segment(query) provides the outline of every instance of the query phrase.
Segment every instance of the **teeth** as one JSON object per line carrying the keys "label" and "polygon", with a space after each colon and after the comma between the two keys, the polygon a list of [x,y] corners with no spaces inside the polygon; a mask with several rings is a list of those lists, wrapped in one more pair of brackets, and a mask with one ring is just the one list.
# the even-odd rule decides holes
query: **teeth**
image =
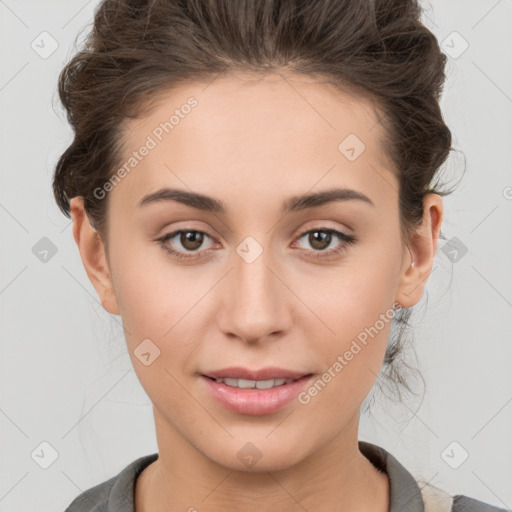
{"label": "teeth", "polygon": [[259,381],[242,379],[226,378],[217,378],[215,382],[223,383],[229,386],[233,387],[237,387],[241,389],[249,389],[253,388],[262,389],[268,389],[286,384],[293,382],[293,379],[277,379],[263,380]]}

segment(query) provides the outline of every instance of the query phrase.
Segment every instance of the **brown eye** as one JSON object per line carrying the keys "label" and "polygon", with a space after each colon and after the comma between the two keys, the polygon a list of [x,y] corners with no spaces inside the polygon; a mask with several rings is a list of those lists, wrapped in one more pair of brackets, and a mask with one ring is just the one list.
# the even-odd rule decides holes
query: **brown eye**
{"label": "brown eye", "polygon": [[171,255],[181,258],[197,258],[201,257],[203,253],[207,252],[207,249],[199,250],[203,245],[205,237],[212,239],[207,233],[201,231],[189,229],[182,229],[165,235],[157,240],[162,248]]}
{"label": "brown eye", "polygon": [[[307,254],[313,258],[332,257],[338,255],[347,250],[349,246],[357,242],[357,238],[353,235],[349,235],[334,229],[327,228],[323,229],[314,229],[303,233],[298,239],[299,240],[307,238],[307,242],[313,249],[305,249]],[[330,247],[333,241],[338,243],[334,243],[334,247]]]}
{"label": "brown eye", "polygon": [[180,242],[184,248],[191,251],[196,250],[201,247],[204,239],[204,233],[197,231],[182,231],[180,237]]}
{"label": "brown eye", "polygon": [[317,230],[309,232],[308,241],[314,249],[322,250],[326,249],[329,245],[332,239],[332,234],[326,231]]}

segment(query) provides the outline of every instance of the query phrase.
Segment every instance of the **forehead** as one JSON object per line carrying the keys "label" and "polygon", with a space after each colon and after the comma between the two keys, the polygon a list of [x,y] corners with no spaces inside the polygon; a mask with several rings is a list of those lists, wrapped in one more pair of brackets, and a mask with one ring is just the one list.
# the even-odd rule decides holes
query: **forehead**
{"label": "forehead", "polygon": [[113,192],[114,196],[121,193],[135,206],[142,195],[163,185],[174,186],[178,185],[198,191],[218,191],[220,196],[224,187],[249,186],[253,192],[272,189],[278,192],[285,187],[293,193],[302,193],[321,179],[328,185],[346,183],[370,191],[377,186],[378,175],[390,170],[383,149],[384,128],[379,121],[381,114],[371,98],[348,90],[341,90],[325,80],[293,74],[273,73],[258,75],[245,73],[218,77],[209,82],[185,82],[154,97],[154,105],[150,113],[139,119],[129,120],[124,126],[125,164],[134,152],[144,146],[152,147],[130,170],[123,182]]}
{"label": "forehead", "polygon": [[[281,72],[262,74],[239,73],[214,78],[209,82],[186,81],[161,92],[152,99],[153,107],[150,114],[140,119],[127,121],[124,139],[130,146],[136,146],[142,134],[151,133],[156,123],[168,121],[174,112],[178,114],[180,121],[173,128],[172,138],[194,134],[198,142],[211,137],[213,131],[217,137],[229,136],[232,140],[243,140],[248,133],[258,141],[273,140],[277,146],[283,139],[290,143],[293,135],[318,136],[329,134],[339,137],[349,130],[371,143],[371,139],[382,134],[382,127],[379,123],[379,110],[377,104],[368,94],[347,87],[341,90],[325,79]],[[186,107],[188,101],[192,96],[198,104],[192,109]],[[188,123],[181,123],[186,118]]]}

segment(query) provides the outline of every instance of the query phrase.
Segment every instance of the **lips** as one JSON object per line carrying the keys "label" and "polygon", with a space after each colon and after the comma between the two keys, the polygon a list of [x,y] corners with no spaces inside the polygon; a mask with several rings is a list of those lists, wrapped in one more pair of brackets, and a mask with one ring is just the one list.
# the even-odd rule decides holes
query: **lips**
{"label": "lips", "polygon": [[297,380],[307,375],[311,375],[312,373],[296,371],[278,367],[268,367],[257,370],[252,370],[241,367],[231,367],[218,370],[205,372],[202,375],[211,379],[223,379],[227,378],[234,379],[241,379],[253,381],[259,381],[275,379],[293,380]]}
{"label": "lips", "polygon": [[[268,368],[256,371],[238,368],[236,372],[231,368],[208,373],[212,377],[202,374],[200,380],[212,398],[230,412],[238,414],[254,416],[272,414],[292,403],[295,399],[314,378],[313,374],[309,374],[276,368]],[[300,378],[294,379],[269,379],[268,375],[285,375]],[[223,377],[213,377],[213,375],[229,375],[240,375],[244,376],[252,379]],[[261,379],[262,375],[266,378]]]}

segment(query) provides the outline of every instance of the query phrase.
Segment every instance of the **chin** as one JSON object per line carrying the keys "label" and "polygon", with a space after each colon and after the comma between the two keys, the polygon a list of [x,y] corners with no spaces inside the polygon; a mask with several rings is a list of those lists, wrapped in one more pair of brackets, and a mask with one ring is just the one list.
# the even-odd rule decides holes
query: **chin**
{"label": "chin", "polygon": [[[293,467],[308,456],[308,448],[303,441],[293,439],[285,435],[274,439],[266,438],[268,431],[263,435],[259,436],[255,435],[238,436],[228,441],[219,439],[219,445],[214,448],[211,443],[206,450],[201,450],[204,455],[216,463],[231,470],[256,473],[263,472],[284,470]],[[308,437],[303,434],[302,439]]]}

